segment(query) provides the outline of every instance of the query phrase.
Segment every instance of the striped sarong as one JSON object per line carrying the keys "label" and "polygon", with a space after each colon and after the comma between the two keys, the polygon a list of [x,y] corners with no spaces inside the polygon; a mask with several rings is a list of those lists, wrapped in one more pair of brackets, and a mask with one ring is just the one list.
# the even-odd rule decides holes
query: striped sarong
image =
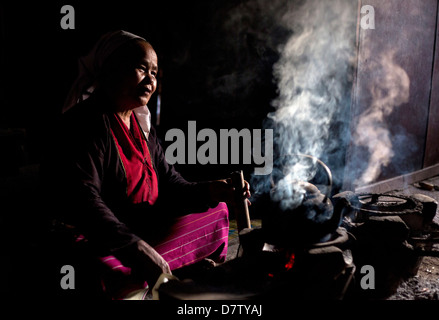
{"label": "striped sarong", "polygon": [[[228,217],[228,209],[226,203],[221,203],[216,207],[210,209],[203,213],[190,214],[177,218],[175,222],[168,230],[166,234],[153,245],[155,249],[168,263],[172,271],[198,262],[208,257],[212,259],[216,262],[224,262],[226,258],[228,245],[229,222]],[[104,290],[109,291],[115,300],[122,298],[132,291],[147,287],[147,283],[134,283],[131,277],[131,268],[124,266],[114,255],[98,258],[106,271],[102,283]]]}

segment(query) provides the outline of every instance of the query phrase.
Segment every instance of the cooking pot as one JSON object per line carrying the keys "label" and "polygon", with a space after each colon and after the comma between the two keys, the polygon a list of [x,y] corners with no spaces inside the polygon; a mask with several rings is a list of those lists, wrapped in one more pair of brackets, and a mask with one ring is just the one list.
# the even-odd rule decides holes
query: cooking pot
{"label": "cooking pot", "polygon": [[[312,163],[313,167],[308,170],[313,174],[309,174],[309,181],[299,180],[291,180],[292,189],[297,191],[299,195],[299,203],[289,206],[285,206],[285,199],[278,196],[279,180],[279,176],[272,179],[272,186],[270,194],[269,209],[263,214],[262,221],[262,228],[265,234],[266,242],[277,246],[288,247],[302,246],[331,240],[342,220],[342,211],[346,204],[341,201],[339,201],[334,205],[330,198],[332,183],[332,175],[330,170],[321,160],[309,155],[293,155],[294,159],[283,162],[291,164],[296,161],[305,161],[307,164]],[[326,177],[326,185],[322,185],[322,172]],[[320,189],[324,189],[323,193]]]}

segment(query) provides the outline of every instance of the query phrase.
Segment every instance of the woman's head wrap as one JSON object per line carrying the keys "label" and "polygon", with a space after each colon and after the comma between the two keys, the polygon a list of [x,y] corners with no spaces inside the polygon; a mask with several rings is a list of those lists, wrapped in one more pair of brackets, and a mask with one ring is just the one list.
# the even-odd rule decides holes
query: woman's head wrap
{"label": "woman's head wrap", "polygon": [[78,64],[78,75],[68,95],[63,108],[63,112],[65,112],[77,103],[87,99],[95,88],[97,79],[107,58],[117,49],[127,42],[136,39],[146,40],[143,38],[131,33],[121,30],[107,33],[100,38],[88,55],[80,58]]}
{"label": "woman's head wrap", "polygon": [[[78,75],[71,88],[63,107],[62,112],[65,112],[79,102],[86,100],[95,89],[97,79],[108,57],[116,50],[129,41],[138,39],[146,41],[144,38],[123,30],[105,33],[97,42],[89,54],[80,58],[78,64]],[[147,107],[146,106],[135,109],[137,115],[140,115],[139,120],[144,130],[148,133],[150,128],[150,113]]]}

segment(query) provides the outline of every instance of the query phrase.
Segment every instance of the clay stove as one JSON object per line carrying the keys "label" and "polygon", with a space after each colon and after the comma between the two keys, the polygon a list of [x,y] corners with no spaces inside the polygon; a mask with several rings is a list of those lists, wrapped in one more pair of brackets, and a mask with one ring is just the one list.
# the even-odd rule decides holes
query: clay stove
{"label": "clay stove", "polygon": [[[241,247],[239,257],[212,270],[209,274],[189,282],[170,282],[161,287],[160,297],[174,299],[205,299],[210,296],[219,299],[284,299],[288,298],[303,299],[343,299],[355,272],[355,266],[350,248],[352,238],[345,228],[340,227],[342,210],[345,206],[344,199],[340,199],[335,206],[329,197],[330,187],[323,194],[316,185],[308,181],[296,181],[298,188],[302,191],[300,203],[293,207],[284,208],[268,194],[267,208],[260,228],[245,228],[238,234]],[[322,167],[327,176],[328,185],[332,185],[332,177],[328,168],[321,162],[308,156],[303,156],[306,161],[311,160]]]}
{"label": "clay stove", "polygon": [[[331,196],[329,192],[332,180],[329,169],[321,162],[317,162],[326,174],[329,188],[321,193],[317,185],[307,181],[299,181],[305,191],[300,205],[286,210],[268,194],[261,228],[243,228],[239,234],[240,248],[238,257],[190,280],[169,282],[160,287],[160,296],[164,299],[265,299],[330,300],[353,299],[382,299],[394,293],[401,281],[416,275],[423,255],[439,256],[433,245],[439,241],[439,226],[432,221],[436,214],[437,201],[424,195],[405,196],[396,194],[358,194],[348,191]],[[365,265],[374,269],[373,290],[361,286],[362,270]]]}
{"label": "clay stove", "polygon": [[[333,197],[335,203],[340,200],[344,202],[342,226],[354,237],[352,251],[357,270],[355,277],[357,280],[352,293],[355,297],[364,298],[386,298],[395,292],[401,282],[417,274],[423,256],[438,256],[439,252],[435,251],[433,245],[439,242],[439,226],[433,220],[436,214],[437,202],[428,196],[417,194],[411,196],[395,194],[382,194],[343,192]],[[363,266],[369,266],[373,268],[375,276],[374,290],[365,290],[361,287],[359,279],[363,276],[360,271]]]}

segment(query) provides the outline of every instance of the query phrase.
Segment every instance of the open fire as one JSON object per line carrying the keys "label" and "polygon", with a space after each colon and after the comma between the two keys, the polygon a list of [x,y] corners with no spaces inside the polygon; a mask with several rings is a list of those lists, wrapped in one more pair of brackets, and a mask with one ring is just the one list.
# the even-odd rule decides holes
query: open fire
{"label": "open fire", "polygon": [[[256,298],[271,299],[281,298],[338,300],[343,299],[374,298],[384,298],[392,295],[402,281],[416,275],[422,258],[427,255],[439,256],[439,252],[432,250],[434,243],[439,243],[439,226],[433,220],[436,214],[437,202],[432,198],[422,195],[404,196],[396,194],[358,194],[348,191],[330,197],[321,192],[317,186],[323,186],[321,177],[313,184],[306,180],[298,183],[305,191],[300,204],[286,210],[267,194],[266,214],[263,218],[261,228],[244,228],[239,235],[241,248],[239,257],[224,264],[206,278],[193,282],[189,289],[181,284],[168,284],[163,290],[164,296],[173,299],[185,292],[184,297],[202,297],[206,294],[215,294],[216,299],[252,299]],[[373,271],[374,290],[366,290],[362,286],[365,269]],[[326,176],[326,188],[331,184],[331,173],[323,163],[318,161]]]}

